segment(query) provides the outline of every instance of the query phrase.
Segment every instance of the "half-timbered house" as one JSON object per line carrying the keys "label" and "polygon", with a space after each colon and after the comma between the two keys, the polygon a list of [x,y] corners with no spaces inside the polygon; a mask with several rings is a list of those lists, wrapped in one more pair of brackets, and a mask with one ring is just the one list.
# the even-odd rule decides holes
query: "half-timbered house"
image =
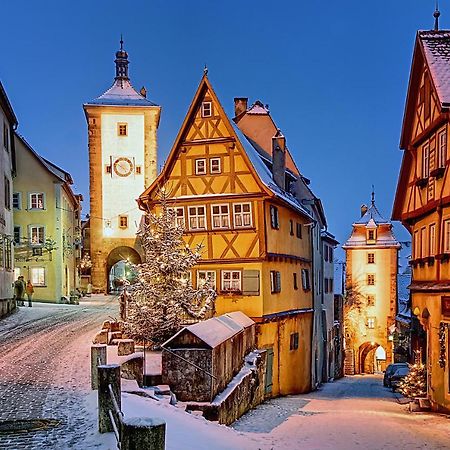
{"label": "half-timbered house", "polygon": [[209,278],[218,292],[216,307],[217,315],[240,310],[257,322],[257,346],[268,350],[268,368],[266,376],[266,394],[273,395],[307,392],[310,388],[311,366],[311,340],[313,311],[311,284],[311,247],[310,242],[311,215],[294,196],[286,192],[286,144],[284,136],[278,131],[271,139],[274,156],[274,169],[270,169],[225,113],[205,73],[202,79],[163,169],[153,184],[137,200],[143,210],[151,211],[157,208],[157,193],[160,186],[170,189],[177,218],[186,227],[185,238],[189,245],[203,243],[204,249],[201,261],[191,275],[192,283],[199,285]]}
{"label": "half-timbered house", "polygon": [[[402,129],[400,147],[404,152],[393,211],[393,219],[400,220],[412,235],[412,255],[413,281],[410,286],[412,297],[412,308],[427,333],[427,348],[418,349],[426,356],[428,377],[428,394],[434,408],[450,409],[449,331],[450,323],[450,177],[449,171],[448,136],[450,117],[450,30],[439,30],[437,22],[434,30],[417,32]],[[440,14],[437,10],[435,16],[437,21]]]}

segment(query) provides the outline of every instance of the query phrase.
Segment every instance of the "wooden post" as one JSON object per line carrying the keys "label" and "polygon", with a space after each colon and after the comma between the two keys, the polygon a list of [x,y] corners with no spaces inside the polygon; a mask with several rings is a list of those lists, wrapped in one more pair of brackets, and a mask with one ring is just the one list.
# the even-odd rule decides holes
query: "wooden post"
{"label": "wooden post", "polygon": [[92,390],[98,389],[98,366],[107,364],[107,345],[91,345],[91,386]]}
{"label": "wooden post", "polygon": [[120,369],[120,365],[116,364],[111,364],[109,365],[102,365],[98,366],[98,410],[99,432],[102,433],[114,431],[111,422],[108,411],[115,411],[108,387],[110,384],[120,410],[121,407],[121,392]]}
{"label": "wooden post", "polygon": [[121,444],[121,450],[139,450],[143,449],[154,450],[165,450],[165,436],[166,424],[164,420],[157,418],[137,418],[124,418],[122,423]]}

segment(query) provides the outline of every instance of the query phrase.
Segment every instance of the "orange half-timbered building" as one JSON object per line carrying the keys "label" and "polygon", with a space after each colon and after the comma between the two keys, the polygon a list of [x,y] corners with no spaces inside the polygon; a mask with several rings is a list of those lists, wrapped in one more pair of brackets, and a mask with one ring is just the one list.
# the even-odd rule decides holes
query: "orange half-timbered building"
{"label": "orange half-timbered building", "polygon": [[142,210],[151,211],[157,208],[157,191],[162,185],[170,190],[177,218],[186,227],[185,238],[190,246],[201,242],[204,247],[201,262],[191,274],[192,284],[198,285],[208,278],[214,284],[218,294],[216,305],[216,314],[240,310],[258,322],[258,346],[268,350],[268,368],[266,376],[266,393],[273,396],[310,391],[312,317],[310,215],[293,196],[285,192],[286,145],[284,136],[279,132],[272,138],[279,170],[275,176],[226,115],[205,73],[202,79],[164,167],[157,179],[137,200]]}
{"label": "orange half-timbered building", "polygon": [[427,348],[416,349],[427,360],[428,383],[428,395],[434,409],[450,409],[450,370],[449,365],[450,301],[450,184],[448,138],[450,118],[450,31],[438,30],[437,26],[435,30],[418,32],[416,39],[404,116],[400,147],[404,152],[393,211],[393,219],[400,220],[412,235],[412,256],[413,280],[410,288],[412,295],[412,309],[427,333]]}

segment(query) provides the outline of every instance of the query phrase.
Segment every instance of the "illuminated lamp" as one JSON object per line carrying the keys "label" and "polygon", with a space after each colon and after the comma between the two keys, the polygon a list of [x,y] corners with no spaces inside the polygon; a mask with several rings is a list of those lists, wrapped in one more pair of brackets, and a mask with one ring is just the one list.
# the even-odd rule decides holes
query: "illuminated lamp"
{"label": "illuminated lamp", "polygon": [[420,310],[419,307],[415,307],[413,311],[413,314],[417,316],[420,314]]}

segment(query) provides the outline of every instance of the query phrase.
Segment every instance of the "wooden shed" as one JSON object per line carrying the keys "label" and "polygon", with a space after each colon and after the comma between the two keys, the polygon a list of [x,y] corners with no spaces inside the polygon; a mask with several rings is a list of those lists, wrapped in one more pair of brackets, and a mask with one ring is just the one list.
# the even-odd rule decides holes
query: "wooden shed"
{"label": "wooden shed", "polygon": [[245,355],[255,348],[255,322],[240,311],[236,311],[212,318],[184,328],[163,344],[162,363],[162,373],[163,383],[169,385],[180,401],[200,401],[211,402],[217,394],[222,391],[243,366]]}

